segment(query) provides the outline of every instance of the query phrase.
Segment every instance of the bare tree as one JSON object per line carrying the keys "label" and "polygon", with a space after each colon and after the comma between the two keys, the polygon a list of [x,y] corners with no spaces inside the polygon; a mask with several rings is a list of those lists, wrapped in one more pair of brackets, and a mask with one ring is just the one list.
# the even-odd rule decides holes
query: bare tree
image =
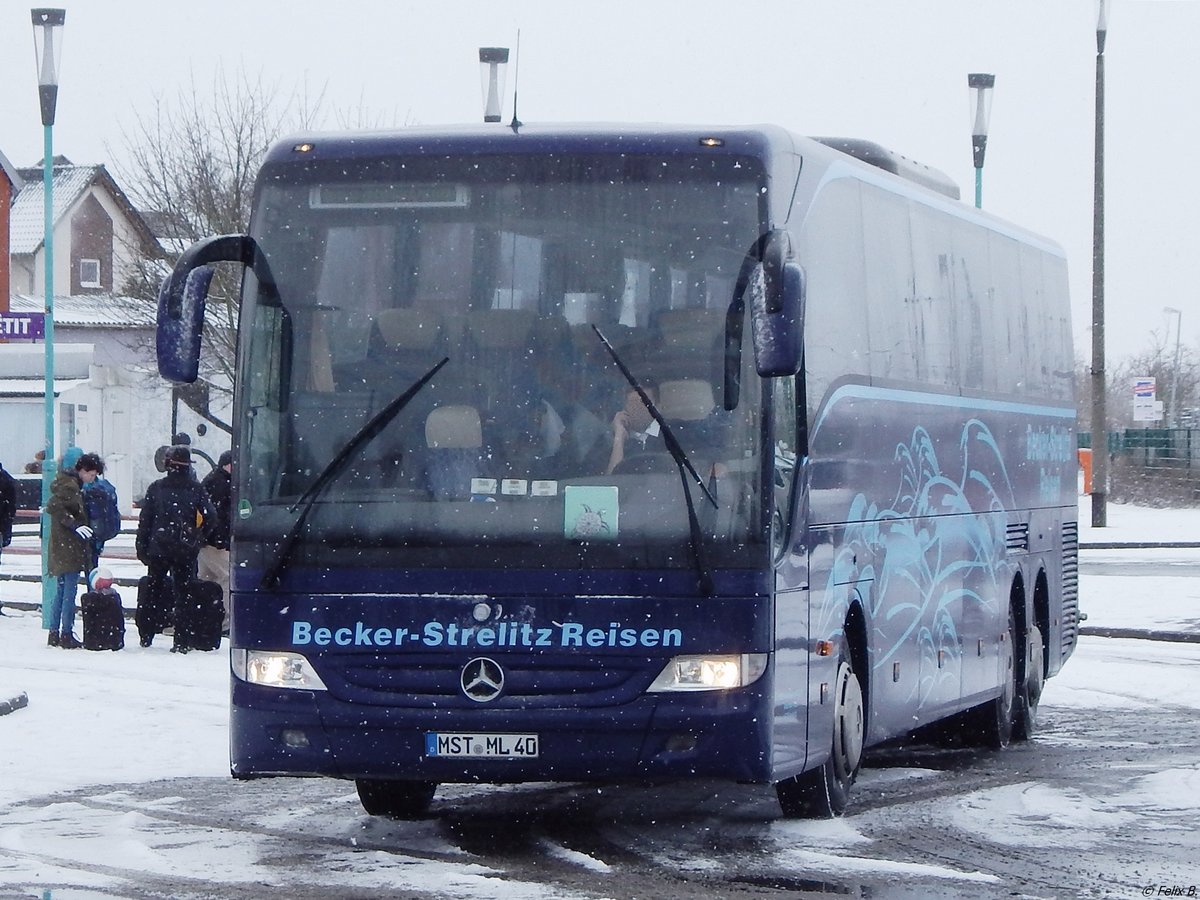
{"label": "bare tree", "polygon": [[[270,145],[286,132],[313,126],[322,98],[311,98],[303,88],[287,97],[261,79],[242,72],[231,78],[219,70],[210,89],[199,89],[194,80],[169,101],[159,97],[151,113],[138,116],[131,131],[123,131],[129,164],[117,167],[133,201],[153,223],[161,244],[161,255],[141,254],[121,290],[153,304],[161,281],[180,254],[196,240],[212,235],[242,232],[248,228],[254,180]],[[201,374],[209,389],[225,393],[232,389],[241,273],[235,266],[220,265],[209,292]]]}

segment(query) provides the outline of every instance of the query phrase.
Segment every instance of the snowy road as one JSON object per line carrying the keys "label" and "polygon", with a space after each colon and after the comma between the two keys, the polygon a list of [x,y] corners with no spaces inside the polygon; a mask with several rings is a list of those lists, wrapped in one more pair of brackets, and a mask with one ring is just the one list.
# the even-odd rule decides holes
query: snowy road
{"label": "snowy road", "polygon": [[[1047,684],[1038,739],[1000,754],[923,749],[872,753],[844,819],[820,822],[783,821],[770,789],[735,785],[442,787],[427,820],[401,823],[365,816],[349,783],[293,779],[238,783],[227,776],[227,659],[219,653],[172,656],[164,645],[109,654],[47,649],[35,614],[0,619],[0,689],[21,684],[30,705],[0,718],[0,897],[86,898],[437,897],[563,898],[798,897],[833,894],[873,898],[1186,896],[1200,881],[1200,645],[1086,637],[1063,673]],[[1100,551],[1083,554],[1080,586],[1090,625],[1126,624],[1200,632],[1200,551]]]}
{"label": "snowy road", "polygon": [[[1195,646],[1088,638],[1068,672],[1048,686],[1041,734],[1035,742],[1003,753],[928,750],[875,752],[857,787],[851,815],[834,822],[784,822],[769,789],[732,785],[442,787],[430,819],[409,824],[363,816],[351,785],[328,781],[282,780],[236,783],[220,775],[85,786],[0,807],[0,897],[9,889],[29,896],[48,888],[54,897],[261,897],[265,891],[288,897],[680,897],[803,896],[810,892],[866,897],[1142,896],[1146,886],[1200,884],[1200,837],[1195,827],[1200,795],[1200,653]],[[193,727],[208,729],[210,715],[202,714]],[[165,742],[188,741],[187,732],[170,735]]]}

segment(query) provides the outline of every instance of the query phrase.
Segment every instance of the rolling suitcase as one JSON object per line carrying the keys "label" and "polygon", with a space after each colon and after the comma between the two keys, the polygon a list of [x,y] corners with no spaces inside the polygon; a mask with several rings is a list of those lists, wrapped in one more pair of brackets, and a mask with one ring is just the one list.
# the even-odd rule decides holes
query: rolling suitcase
{"label": "rolling suitcase", "polygon": [[81,606],[83,626],[83,647],[88,650],[121,650],[124,646],[125,624],[124,613],[120,597],[115,590],[85,592],[81,598]]}
{"label": "rolling suitcase", "polygon": [[224,614],[223,592],[221,586],[215,582],[204,580],[194,580],[188,588],[188,599],[180,611],[181,621],[176,621],[176,645],[196,650],[218,650],[221,643]]}
{"label": "rolling suitcase", "polygon": [[135,622],[139,635],[141,646],[149,647],[154,636],[160,633],[171,624],[174,601],[174,595],[170,578],[152,579],[148,576],[144,576],[139,579],[137,591],[137,605],[135,615]]}

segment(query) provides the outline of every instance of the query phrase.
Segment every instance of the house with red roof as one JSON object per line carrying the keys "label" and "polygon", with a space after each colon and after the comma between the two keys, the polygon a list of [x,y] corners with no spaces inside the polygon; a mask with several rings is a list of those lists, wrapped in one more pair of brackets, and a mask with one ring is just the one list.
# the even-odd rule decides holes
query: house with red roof
{"label": "house with red roof", "polygon": [[[103,456],[125,510],[159,474],[154,462],[156,450],[182,428],[173,389],[158,377],[154,356],[154,310],[150,304],[122,292],[139,258],[160,254],[160,245],[145,219],[103,165],[75,165],[62,156],[53,161],[54,374],[56,453],[73,444]],[[43,167],[17,168],[0,156],[0,310],[36,315],[45,311],[45,221]],[[44,444],[45,396],[45,342],[0,341],[0,432],[7,436],[0,450],[0,460],[9,471],[18,475]]]}

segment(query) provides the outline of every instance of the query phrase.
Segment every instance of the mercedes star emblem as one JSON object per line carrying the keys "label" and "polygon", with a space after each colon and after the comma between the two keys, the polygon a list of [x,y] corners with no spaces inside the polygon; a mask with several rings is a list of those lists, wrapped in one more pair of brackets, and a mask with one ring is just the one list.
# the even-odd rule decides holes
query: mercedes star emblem
{"label": "mercedes star emblem", "polygon": [[500,696],[504,686],[504,673],[500,666],[493,660],[481,657],[470,660],[462,669],[460,681],[463,692],[468,698],[476,702],[488,702]]}

